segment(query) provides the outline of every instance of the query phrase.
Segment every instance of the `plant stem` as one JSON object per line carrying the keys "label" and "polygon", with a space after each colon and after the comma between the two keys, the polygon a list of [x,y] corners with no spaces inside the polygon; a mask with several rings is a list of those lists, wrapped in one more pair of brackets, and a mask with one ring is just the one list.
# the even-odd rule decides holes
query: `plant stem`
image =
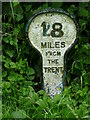
{"label": "plant stem", "polygon": [[14,12],[11,0],[10,1],[10,5],[12,13],[13,20],[14,26],[15,27],[14,15]]}

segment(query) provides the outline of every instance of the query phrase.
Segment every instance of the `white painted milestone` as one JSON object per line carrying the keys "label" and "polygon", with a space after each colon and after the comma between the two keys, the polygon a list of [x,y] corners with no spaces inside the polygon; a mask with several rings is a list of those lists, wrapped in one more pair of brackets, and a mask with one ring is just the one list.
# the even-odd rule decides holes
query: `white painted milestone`
{"label": "white painted milestone", "polygon": [[44,88],[46,91],[46,93],[52,97],[56,94],[61,94],[61,93],[63,89],[63,80],[64,62],[64,55],[66,51],[74,42],[76,38],[77,31],[76,30],[76,26],[74,22],[68,15],[56,12],[47,12],[49,13],[44,13],[40,14],[35,17],[34,18],[31,22],[29,26],[28,33],[29,39],[32,45],[41,53],[43,60],[42,62],[43,66],[43,76]]}

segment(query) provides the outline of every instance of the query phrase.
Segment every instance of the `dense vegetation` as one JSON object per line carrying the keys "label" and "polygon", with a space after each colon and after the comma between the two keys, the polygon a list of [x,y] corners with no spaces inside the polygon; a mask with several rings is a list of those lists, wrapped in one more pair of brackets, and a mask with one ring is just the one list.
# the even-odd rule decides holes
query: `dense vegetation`
{"label": "dense vegetation", "polygon": [[[17,2],[17,3],[13,2],[15,3],[3,3],[2,10],[2,28],[3,36],[2,45],[3,43],[2,52],[2,106],[3,118],[8,118],[6,119],[15,118],[30,118],[28,119],[37,118],[71,118],[75,118],[79,119],[84,118],[89,119],[89,95],[90,93],[88,87],[89,87],[90,71],[90,40],[89,42],[90,35],[89,31],[90,7],[90,3],[21,3]],[[54,99],[52,99],[48,96],[46,94],[44,90],[42,90],[40,78],[40,63],[40,57],[36,51],[29,45],[29,41],[26,40],[25,30],[26,24],[32,15],[37,12],[47,8],[60,8],[73,15],[76,19],[79,25],[79,30],[78,41],[77,43],[68,54],[67,57],[67,76],[66,85],[64,88],[64,92],[60,95],[55,95]]]}

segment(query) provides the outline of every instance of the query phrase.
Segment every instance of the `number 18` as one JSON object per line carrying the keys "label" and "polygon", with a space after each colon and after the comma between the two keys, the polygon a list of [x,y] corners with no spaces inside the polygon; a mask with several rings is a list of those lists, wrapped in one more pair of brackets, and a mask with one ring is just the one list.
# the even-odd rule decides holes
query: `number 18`
{"label": "number 18", "polygon": [[51,34],[52,38],[53,37],[62,37],[64,33],[62,30],[62,24],[60,23],[54,23],[52,26],[52,31],[51,32],[50,34],[49,34],[47,34],[48,30],[50,29],[50,25],[48,25],[50,24],[46,25],[46,22],[43,22],[41,25],[42,28],[43,26],[43,36],[50,36],[50,35]]}

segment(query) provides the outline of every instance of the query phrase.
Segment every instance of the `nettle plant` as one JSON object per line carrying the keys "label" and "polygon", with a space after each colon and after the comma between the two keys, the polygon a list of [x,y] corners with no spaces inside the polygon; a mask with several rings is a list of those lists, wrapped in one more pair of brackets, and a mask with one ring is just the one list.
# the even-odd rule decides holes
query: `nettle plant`
{"label": "nettle plant", "polygon": [[[89,118],[89,106],[88,102],[89,97],[88,97],[90,93],[88,89],[89,84],[90,70],[90,57],[89,50],[90,52],[90,47],[89,36],[90,38],[89,29],[89,22],[90,16],[89,9],[90,5],[87,1],[87,3],[62,3],[64,2],[56,3],[25,3],[15,2],[11,2],[9,3],[3,3],[2,6],[2,37],[3,35],[2,42],[3,46],[2,47],[2,106],[3,118],[30,118],[28,119],[37,118],[78,118],[76,119],[83,118]],[[47,8],[60,8],[71,14],[76,17],[76,19],[79,25],[79,29],[78,42],[72,50],[68,53],[67,58],[67,75],[66,86],[64,86],[64,92],[60,95],[55,95],[53,99],[46,95],[45,91],[43,90],[41,86],[42,82],[40,80],[40,72],[41,68],[40,57],[36,51],[29,45],[29,41],[26,40],[25,30],[26,24],[31,16],[37,12],[45,9]]]}

